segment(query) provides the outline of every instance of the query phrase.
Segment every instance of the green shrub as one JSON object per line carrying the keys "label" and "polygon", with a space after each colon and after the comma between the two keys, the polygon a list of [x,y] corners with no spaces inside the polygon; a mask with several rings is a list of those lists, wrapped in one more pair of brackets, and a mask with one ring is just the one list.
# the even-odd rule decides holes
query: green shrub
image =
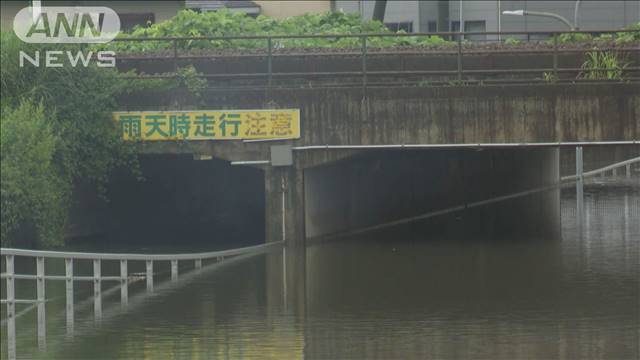
{"label": "green shrub", "polygon": [[[37,50],[43,51],[49,49],[78,51],[79,45],[47,45],[22,43],[14,34],[2,32],[1,40],[2,143],[2,207],[2,242],[20,243],[20,235],[34,226],[33,239],[27,239],[30,243],[45,246],[60,244],[62,237],[61,228],[68,210],[70,191],[75,181],[81,180],[93,183],[102,195],[111,170],[119,166],[125,166],[137,170],[137,160],[134,146],[126,143],[118,136],[111,112],[118,109],[117,97],[134,90],[133,83],[123,80],[116,69],[100,68],[94,65],[73,67],[69,66],[51,68],[19,65],[19,50],[32,54]],[[44,149],[31,141],[31,135],[40,132],[44,139],[53,138]],[[29,208],[40,214],[56,213],[48,222],[28,212]],[[24,152],[32,146],[38,157],[31,161],[29,156],[22,161]],[[65,191],[57,192],[42,184],[45,178],[54,186]],[[33,166],[39,162],[49,175],[45,177]],[[20,124],[28,124],[24,131],[20,129]],[[26,104],[39,104],[36,109]],[[32,205],[36,198],[42,202]],[[45,118],[39,117],[42,112]]]}
{"label": "green shrub", "polygon": [[554,83],[558,81],[558,77],[556,73],[550,72],[544,72],[543,75],[543,80],[548,83]]}
{"label": "green shrub", "polygon": [[640,42],[640,22],[637,23],[626,28],[629,30],[635,30],[637,31],[629,32],[620,32],[616,34],[616,43],[618,44],[622,44],[634,42]]}
{"label": "green shrub", "polygon": [[[119,110],[118,97],[142,91],[168,91],[184,87],[195,99],[201,96],[207,82],[191,66],[178,69],[177,76],[169,79],[155,79],[133,80],[124,78],[133,72],[120,73],[114,68],[101,68],[94,65],[73,67],[67,66],[52,68],[19,65],[19,50],[33,55],[36,50],[43,51],[48,49],[77,51],[81,49],[80,45],[46,44],[25,44],[12,33],[2,32],[0,40],[1,51],[2,165],[2,242],[21,245],[52,246],[62,243],[63,229],[73,184],[79,180],[93,184],[103,199],[110,172],[117,167],[125,167],[140,176],[135,146],[121,139],[112,118],[112,112]],[[42,133],[42,145],[32,142],[35,133]],[[43,220],[41,214],[52,215]],[[35,164],[42,164],[40,168],[34,168]],[[25,129],[20,128],[20,124],[25,124]]]}
{"label": "green shrub", "polygon": [[615,37],[611,34],[603,34],[599,36],[594,38],[595,41],[600,42],[605,42],[612,41],[614,38]]}
{"label": "green shrub", "polygon": [[624,80],[624,70],[628,65],[615,53],[611,51],[593,51],[587,53],[585,62],[581,66],[582,71],[578,77],[581,78],[595,80]]}
{"label": "green shrub", "polygon": [[550,37],[552,38],[548,39],[548,43],[554,43],[554,38],[557,37],[558,44],[563,44],[579,42],[584,42],[592,40],[594,38],[590,34],[582,33],[565,33]]}
{"label": "green shrub", "polygon": [[508,38],[503,42],[507,45],[520,45],[522,42],[523,41],[513,38]]}
{"label": "green shrub", "polygon": [[[329,12],[321,14],[307,14],[278,20],[264,16],[253,18],[242,13],[225,10],[199,13],[191,10],[183,10],[171,19],[146,27],[136,27],[130,32],[119,37],[182,37],[215,36],[272,35],[343,35],[369,33],[393,33],[380,21],[364,20],[356,14],[346,14],[342,12]],[[241,49],[266,48],[266,40],[241,39],[239,40],[186,40],[177,42],[178,49]],[[362,41],[358,38],[304,38],[300,39],[279,39],[273,44],[275,48],[315,47],[360,47]],[[369,45],[373,47],[404,46],[444,46],[454,44],[437,36],[421,37],[409,36],[405,37],[368,38]],[[167,51],[173,50],[173,44],[166,41],[117,41],[106,45],[110,50],[126,52]]]}
{"label": "green shrub", "polygon": [[0,237],[2,246],[19,245],[37,245],[44,246],[59,245],[62,241],[66,219],[66,212],[60,209],[66,209],[70,192],[70,184],[57,167],[55,156],[61,143],[60,137],[53,132],[50,119],[42,105],[36,105],[24,99],[16,108],[3,108],[0,120],[1,131],[0,138],[1,180],[0,184],[1,220],[1,232]]}
{"label": "green shrub", "polygon": [[624,44],[634,42],[640,42],[640,22],[632,25],[625,28],[625,30],[636,30],[631,32],[618,32],[614,34],[603,34],[593,39],[599,41],[611,41],[615,40],[616,44]]}

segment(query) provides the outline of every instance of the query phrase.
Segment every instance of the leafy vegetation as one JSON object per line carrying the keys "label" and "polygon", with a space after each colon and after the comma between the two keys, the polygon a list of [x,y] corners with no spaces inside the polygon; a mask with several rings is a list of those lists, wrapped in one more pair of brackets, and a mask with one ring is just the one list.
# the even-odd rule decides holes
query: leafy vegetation
{"label": "leafy vegetation", "polygon": [[586,54],[586,59],[581,67],[582,71],[579,76],[581,78],[593,80],[624,80],[624,70],[628,65],[617,54],[611,51],[593,51]]}
{"label": "leafy vegetation", "polygon": [[63,143],[61,137],[53,131],[50,121],[42,104],[36,105],[30,100],[22,100],[15,109],[3,108],[2,115],[0,139],[1,169],[1,238],[4,244],[19,242],[31,245],[32,239],[44,239],[50,245],[60,244],[66,218],[60,210],[66,208],[70,192],[70,186],[65,173],[58,168],[59,164],[55,157]]}
{"label": "leafy vegetation", "polygon": [[[261,35],[353,35],[365,33],[393,34],[382,22],[362,19],[358,14],[348,14],[341,12],[329,12],[321,14],[308,14],[279,20],[264,16],[250,17],[243,13],[224,10],[200,13],[190,10],[182,10],[172,19],[145,27],[138,26],[128,33],[121,34],[120,38],[198,37],[211,37]],[[177,41],[177,51],[186,50],[226,49],[241,50],[267,47],[264,39],[198,40]],[[341,38],[309,38],[279,39],[274,41],[273,48],[349,48],[362,46],[359,38]],[[454,46],[455,42],[446,40],[437,36],[424,37],[405,36],[401,37],[368,37],[368,45],[372,47],[411,46],[437,47],[446,46]],[[640,40],[640,22],[628,28],[639,32],[618,33],[614,36],[607,34],[595,37],[589,34],[579,33],[568,33],[557,35],[559,44],[595,41],[609,41],[615,39],[616,43],[626,43]],[[109,44],[108,48],[115,51],[138,53],[153,51],[172,51],[174,46],[170,41],[117,41]],[[511,46],[521,45],[522,41],[512,38],[507,38],[504,43]],[[549,45],[555,40],[550,38]]]}
{"label": "leafy vegetation", "polygon": [[197,99],[206,84],[192,66],[178,69],[177,76],[164,79],[148,79],[131,81],[125,77],[136,74],[131,72],[119,73],[116,68],[97,67],[94,62],[88,66],[37,67],[29,65],[21,67],[19,61],[19,51],[33,55],[48,49],[77,52],[82,49],[80,45],[65,45],[27,44],[20,41],[13,33],[2,32],[0,42],[1,48],[1,118],[2,132],[0,157],[2,166],[1,197],[2,208],[0,241],[4,244],[16,244],[43,247],[61,245],[70,202],[71,190],[76,182],[82,181],[94,184],[99,194],[104,196],[110,173],[116,167],[130,168],[135,175],[139,175],[135,147],[120,138],[112,118],[112,111],[118,110],[118,98],[144,90],[164,91],[184,88]]}
{"label": "leafy vegetation", "polygon": [[[3,33],[1,39],[2,52],[1,83],[2,101],[1,105],[2,143],[1,153],[2,173],[1,191],[2,195],[1,242],[5,244],[20,242],[24,233],[34,235],[36,239],[30,239],[30,244],[36,246],[56,245],[61,243],[68,208],[70,204],[70,190],[76,180],[91,181],[103,192],[111,169],[120,165],[131,165],[136,162],[132,147],[127,145],[118,137],[110,112],[116,109],[116,98],[128,91],[127,82],[123,81],[115,69],[99,68],[94,65],[71,67],[19,66],[19,50],[33,55],[35,51],[49,49],[51,45],[25,44],[11,33]],[[55,45],[56,50],[78,50],[80,46],[66,46]]]}
{"label": "leafy vegetation", "polygon": [[564,44],[569,43],[589,41],[593,38],[590,34],[580,33],[564,33],[556,36],[552,36],[548,41],[549,43],[553,43],[556,37],[559,44]]}
{"label": "leafy vegetation", "polygon": [[558,81],[558,77],[556,73],[552,72],[544,72],[543,75],[543,80],[548,83],[554,83]]}
{"label": "leafy vegetation", "polygon": [[523,42],[522,41],[515,38],[509,37],[510,38],[506,38],[504,42],[507,45],[519,45]]}
{"label": "leafy vegetation", "polygon": [[[137,37],[177,37],[267,35],[306,35],[329,34],[342,35],[368,33],[393,33],[380,21],[363,20],[356,14],[346,14],[342,12],[331,12],[320,14],[308,14],[279,20],[264,16],[253,18],[242,13],[225,10],[199,13],[191,10],[182,10],[172,19],[145,27],[137,27],[128,34],[122,34],[120,38]],[[263,39],[241,39],[237,40],[191,40],[177,42],[178,49],[214,49],[227,48],[240,49],[263,48],[267,45]],[[276,48],[299,47],[357,47],[362,46],[358,38],[304,38],[300,39],[281,39],[272,45]],[[385,37],[368,39],[369,45],[375,47],[415,45],[420,46],[440,46],[454,44],[437,36],[425,37]],[[171,50],[174,46],[168,41],[116,41],[107,46],[114,51],[140,52],[158,50]]]}
{"label": "leafy vegetation", "polygon": [[640,40],[640,22],[639,22],[635,24],[627,28],[627,29],[632,30],[638,30],[636,31],[623,33],[621,32],[616,34],[616,43],[624,43],[639,42]]}
{"label": "leafy vegetation", "polygon": [[[602,34],[595,37],[589,34],[583,33],[565,33],[557,36],[557,40],[559,44],[594,41],[598,42],[615,41],[616,44],[623,44],[640,41],[640,23],[636,23],[626,28],[626,30],[636,30],[638,31],[626,32],[618,32],[614,34]],[[549,44],[554,42],[554,37],[552,37],[548,40]]]}

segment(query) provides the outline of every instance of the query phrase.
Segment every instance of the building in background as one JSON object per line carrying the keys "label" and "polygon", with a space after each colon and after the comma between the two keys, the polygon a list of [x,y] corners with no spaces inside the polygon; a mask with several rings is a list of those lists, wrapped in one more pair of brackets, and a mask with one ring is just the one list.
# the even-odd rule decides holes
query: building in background
{"label": "building in background", "polygon": [[278,19],[310,13],[321,13],[331,11],[331,1],[327,0],[319,1],[253,1],[231,0],[187,0],[184,7],[198,11],[216,11],[224,8],[233,11],[243,12],[251,16],[265,15]]}
{"label": "building in background", "polygon": [[250,16],[256,17],[261,14],[261,6],[253,1],[230,1],[208,0],[185,0],[185,8],[200,12],[213,11],[224,9],[234,12],[242,12]]}
{"label": "building in background", "polygon": [[[462,29],[469,32],[496,31],[541,31],[568,30],[567,26],[554,19],[542,17],[503,15],[504,10],[520,10],[552,12],[563,16],[573,22],[575,1],[541,1],[537,0],[511,1],[507,0],[479,1],[467,1],[451,0],[449,1],[388,1],[385,16],[385,23],[393,30],[399,29],[412,32],[458,31]],[[581,1],[579,15],[579,27],[583,30],[598,30],[619,29],[640,22],[640,1]],[[334,0],[333,5],[334,10],[361,14],[369,20],[372,16],[375,1],[343,0]],[[486,37],[476,35],[468,40],[484,40]]]}
{"label": "building in background", "polygon": [[283,18],[311,13],[324,13],[332,10],[332,6],[331,1],[326,0],[322,1],[270,1],[255,1],[262,9],[262,14],[268,16],[280,19]]}

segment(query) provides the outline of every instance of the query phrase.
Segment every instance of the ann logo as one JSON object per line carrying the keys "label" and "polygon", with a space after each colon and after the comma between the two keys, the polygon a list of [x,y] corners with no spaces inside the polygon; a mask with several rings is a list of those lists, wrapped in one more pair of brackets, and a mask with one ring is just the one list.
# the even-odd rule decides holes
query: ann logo
{"label": "ann logo", "polygon": [[111,41],[118,33],[120,29],[120,20],[118,16],[112,9],[105,7],[43,7],[39,9],[29,7],[21,9],[14,19],[14,30],[17,36],[23,41],[31,43],[105,43]]}
{"label": "ann logo", "polygon": [[27,33],[25,37],[31,37],[35,34],[42,34],[46,37],[59,37],[62,29],[66,37],[85,37],[89,31],[92,37],[99,37],[101,33],[100,22],[100,18],[104,19],[104,13],[98,15],[97,19],[89,13],[73,13],[71,22],[64,13],[57,13],[53,27],[50,24],[48,13],[44,12],[39,14]]}

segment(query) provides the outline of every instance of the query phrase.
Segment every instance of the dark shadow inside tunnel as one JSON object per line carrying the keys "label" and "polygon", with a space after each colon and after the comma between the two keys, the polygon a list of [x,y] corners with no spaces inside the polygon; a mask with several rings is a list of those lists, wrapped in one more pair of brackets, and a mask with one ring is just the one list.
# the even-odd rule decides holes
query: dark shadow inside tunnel
{"label": "dark shadow inside tunnel", "polygon": [[231,166],[229,162],[217,159],[195,160],[191,154],[179,155],[140,155],[140,166],[143,179],[139,180],[127,170],[121,169],[114,173],[107,190],[108,201],[103,211],[99,235],[89,237],[95,247],[110,249],[119,248],[135,250],[168,248],[183,251],[203,251],[264,243],[264,176],[262,171],[256,168]]}
{"label": "dark shadow inside tunnel", "polygon": [[[481,206],[470,206],[475,203],[554,184],[559,181],[558,149],[510,149],[404,150],[387,150],[369,151],[353,157],[305,171],[306,232],[308,237],[319,240],[346,235],[370,239],[384,233],[386,238],[393,238],[408,229],[412,232],[458,238],[511,238],[515,235],[522,237],[555,237],[559,231],[559,190],[550,190]],[[435,213],[453,208],[458,210],[415,221],[403,221],[431,213]],[[376,230],[362,233],[357,232],[371,227]]]}

